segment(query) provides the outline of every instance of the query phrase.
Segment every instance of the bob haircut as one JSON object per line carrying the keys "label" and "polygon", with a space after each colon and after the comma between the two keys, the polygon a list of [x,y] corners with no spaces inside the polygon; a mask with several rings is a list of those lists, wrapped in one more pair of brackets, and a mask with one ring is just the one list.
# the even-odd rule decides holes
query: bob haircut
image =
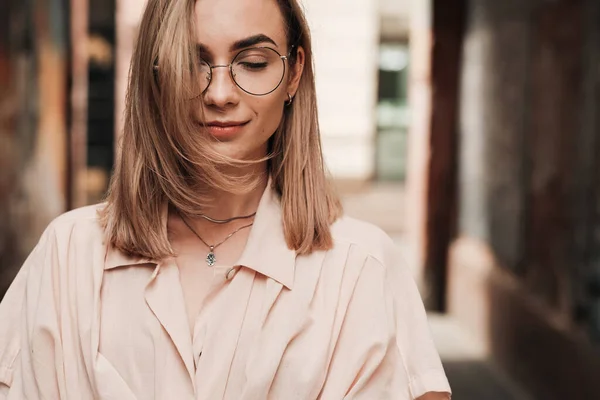
{"label": "bob haircut", "polygon": [[158,260],[174,255],[168,239],[165,207],[170,204],[189,218],[197,217],[207,198],[207,188],[214,188],[233,193],[246,193],[259,185],[261,177],[253,175],[235,176],[233,167],[266,161],[274,188],[281,197],[283,226],[288,247],[301,255],[333,247],[330,225],[342,215],[342,207],[328,178],[323,160],[319,130],[310,32],[302,9],[296,0],[275,0],[280,8],[286,31],[288,48],[296,46],[289,61],[291,67],[297,62],[297,47],[302,46],[307,57],[294,103],[285,109],[279,126],[269,142],[269,154],[262,160],[234,160],[218,154],[212,147],[208,137],[199,133],[203,127],[195,116],[203,107],[196,90],[200,81],[195,66],[196,53],[194,11],[195,0],[149,0],[143,15],[130,69],[125,112],[125,122],[118,155],[105,206],[99,212],[108,243],[127,254]]}

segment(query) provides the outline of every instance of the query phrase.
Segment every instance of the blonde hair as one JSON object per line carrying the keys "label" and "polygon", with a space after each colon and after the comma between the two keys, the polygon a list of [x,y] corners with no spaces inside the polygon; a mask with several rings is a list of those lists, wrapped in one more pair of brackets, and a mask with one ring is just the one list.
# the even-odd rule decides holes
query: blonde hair
{"label": "blonde hair", "polygon": [[[198,135],[199,125],[193,116],[196,109],[200,108],[196,94],[199,80],[194,67],[195,48],[193,11],[195,0],[149,0],[143,16],[132,60],[126,101],[125,122],[121,146],[107,197],[107,205],[99,212],[109,242],[123,252],[157,260],[173,255],[167,234],[164,207],[169,202],[183,214],[194,217],[206,199],[206,188],[214,188],[233,193],[240,193],[254,189],[261,178],[254,176],[230,176],[228,167],[246,165],[248,161],[233,160],[216,153],[204,135]],[[286,244],[300,254],[332,248],[333,242],[329,226],[342,214],[342,207],[326,175],[320,141],[310,33],[302,10],[296,0],[276,0],[286,25],[288,46],[303,46],[306,56],[303,74],[293,105],[285,109],[280,125],[269,142],[268,172],[272,177],[274,188],[280,195]],[[295,65],[297,52],[289,59],[290,65]],[[155,68],[160,59],[160,68]]]}

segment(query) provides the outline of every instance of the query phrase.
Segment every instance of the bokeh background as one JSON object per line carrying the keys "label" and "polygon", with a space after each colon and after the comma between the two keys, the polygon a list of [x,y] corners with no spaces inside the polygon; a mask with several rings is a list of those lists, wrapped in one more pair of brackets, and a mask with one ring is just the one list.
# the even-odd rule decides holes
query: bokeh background
{"label": "bokeh background", "polygon": [[[402,247],[430,314],[431,327],[457,399],[600,399],[600,90],[600,0],[303,0],[313,31],[322,137],[327,164],[344,200],[347,213],[382,226]],[[0,297],[48,222],[64,211],[102,200],[109,180],[122,121],[123,104],[130,57],[145,0],[1,0],[0,5]]]}

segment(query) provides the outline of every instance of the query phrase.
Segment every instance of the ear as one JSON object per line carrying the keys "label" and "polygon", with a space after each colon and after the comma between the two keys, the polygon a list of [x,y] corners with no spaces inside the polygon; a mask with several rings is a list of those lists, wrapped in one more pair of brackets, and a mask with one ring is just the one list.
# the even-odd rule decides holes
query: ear
{"label": "ear", "polygon": [[302,46],[299,46],[297,52],[296,63],[291,69],[288,80],[287,91],[293,97],[296,93],[303,73],[305,61],[305,52]]}

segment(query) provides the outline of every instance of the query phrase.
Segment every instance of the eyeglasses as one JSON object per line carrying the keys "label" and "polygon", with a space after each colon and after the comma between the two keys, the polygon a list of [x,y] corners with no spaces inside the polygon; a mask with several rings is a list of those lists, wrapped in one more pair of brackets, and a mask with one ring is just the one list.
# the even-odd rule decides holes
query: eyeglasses
{"label": "eyeglasses", "polygon": [[228,68],[232,79],[237,86],[246,93],[256,96],[263,96],[274,92],[280,85],[284,79],[286,70],[286,62],[290,57],[295,46],[292,46],[290,52],[287,56],[283,56],[273,48],[267,47],[254,47],[243,50],[237,54],[229,65],[212,65],[207,61],[200,57],[198,59],[198,69],[201,79],[200,84],[200,88],[202,95],[206,92],[212,80],[213,69],[218,68]]}

